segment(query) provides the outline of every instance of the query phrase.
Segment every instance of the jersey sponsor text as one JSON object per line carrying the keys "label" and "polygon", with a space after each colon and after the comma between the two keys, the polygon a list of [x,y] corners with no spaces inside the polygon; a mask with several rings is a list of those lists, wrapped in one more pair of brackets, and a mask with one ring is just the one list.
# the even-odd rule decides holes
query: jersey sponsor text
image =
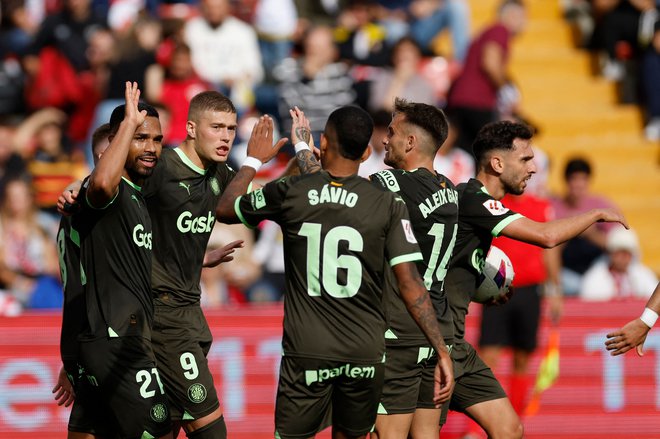
{"label": "jersey sponsor text", "polygon": [[306,385],[310,385],[316,382],[320,383],[326,380],[337,377],[342,376],[342,375],[351,378],[358,378],[373,379],[375,375],[375,366],[352,366],[348,363],[336,368],[313,370],[306,370],[305,373]]}
{"label": "jersey sponsor text", "polygon": [[182,233],[210,233],[214,225],[215,217],[210,210],[206,216],[200,216],[193,219],[191,211],[183,211],[177,219],[177,229]]}

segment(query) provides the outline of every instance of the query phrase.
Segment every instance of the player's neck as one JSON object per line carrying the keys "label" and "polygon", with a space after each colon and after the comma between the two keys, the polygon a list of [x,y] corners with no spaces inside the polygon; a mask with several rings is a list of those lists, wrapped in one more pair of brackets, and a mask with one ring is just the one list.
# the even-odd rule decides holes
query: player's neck
{"label": "player's neck", "polygon": [[433,161],[425,158],[408,158],[405,162],[401,168],[406,171],[411,171],[417,169],[424,168],[428,170],[433,173],[434,173]]}
{"label": "player's neck", "polygon": [[134,185],[140,187],[142,187],[145,180],[145,177],[139,175],[134,173],[130,173],[127,169],[124,169],[122,176],[124,178],[129,181]]}
{"label": "player's neck", "polygon": [[336,177],[345,177],[357,174],[359,166],[359,163],[351,160],[343,159],[336,159],[324,165],[323,169],[328,172],[331,176]]}
{"label": "player's neck", "polygon": [[202,159],[196,151],[194,143],[194,139],[187,139],[179,145],[179,149],[185,154],[192,163],[202,169],[206,169],[210,167],[210,163]]}
{"label": "player's neck", "polygon": [[504,186],[500,180],[499,176],[494,175],[487,173],[482,170],[477,173],[475,178],[483,184],[487,191],[493,198],[497,200],[501,200],[505,196],[506,192]]}

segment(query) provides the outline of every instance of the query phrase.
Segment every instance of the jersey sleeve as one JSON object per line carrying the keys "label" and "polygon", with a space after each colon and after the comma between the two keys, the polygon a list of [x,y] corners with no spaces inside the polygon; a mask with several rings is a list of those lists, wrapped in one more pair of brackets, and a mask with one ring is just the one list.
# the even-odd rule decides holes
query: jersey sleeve
{"label": "jersey sleeve", "polygon": [[389,190],[393,192],[400,192],[401,189],[395,174],[390,170],[383,170],[376,173],[372,174],[369,178],[372,183],[376,186],[383,189]]}
{"label": "jersey sleeve", "polygon": [[389,227],[386,238],[386,256],[391,267],[404,262],[415,262],[423,259],[419,246],[415,237],[409,217],[405,202],[399,196],[395,196],[392,204]]}
{"label": "jersey sleeve", "polygon": [[472,193],[467,191],[462,195],[466,198],[460,202],[461,209],[459,215],[462,221],[470,223],[477,228],[490,230],[491,236],[498,237],[505,227],[518,219],[524,216],[505,207],[502,203],[483,191]]}
{"label": "jersey sleeve", "polygon": [[278,222],[286,194],[290,186],[289,179],[283,178],[276,181],[268,183],[263,187],[237,198],[234,205],[235,213],[243,224],[250,228],[255,228],[262,220],[269,219]]}

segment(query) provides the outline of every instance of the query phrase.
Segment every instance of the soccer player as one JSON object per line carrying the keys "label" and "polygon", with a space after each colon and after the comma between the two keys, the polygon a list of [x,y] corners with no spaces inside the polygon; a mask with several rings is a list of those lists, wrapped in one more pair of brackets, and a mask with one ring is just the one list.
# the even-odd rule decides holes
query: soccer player
{"label": "soccer player", "polygon": [[[501,386],[491,371],[479,357],[473,347],[464,340],[465,320],[471,296],[476,291],[478,278],[493,237],[501,235],[546,248],[552,248],[581,233],[597,221],[625,223],[625,219],[614,209],[597,209],[567,218],[546,222],[537,222],[509,210],[499,201],[506,193],[522,194],[528,181],[536,171],[533,161],[534,154],[531,145],[532,131],[523,124],[506,121],[502,121],[485,125],[479,132],[473,144],[473,151],[478,169],[476,178],[458,186],[459,198],[459,225],[455,248],[445,282],[445,288],[453,315],[454,327],[454,342],[452,357],[455,363],[456,386],[449,405],[450,409],[465,413],[479,424],[491,438],[521,438],[523,433],[522,424]],[[496,301],[506,301],[505,296]]]}
{"label": "soccer player", "polygon": [[606,348],[614,356],[623,354],[634,348],[639,356],[643,356],[643,346],[648,333],[657,320],[660,312],[660,284],[659,282],[653,293],[647,302],[645,309],[640,317],[627,323],[624,327],[617,331],[607,334]]}
{"label": "soccer player", "polygon": [[[62,216],[57,235],[57,244],[61,279],[63,287],[64,297],[60,349],[63,366],[60,371],[56,385],[53,390],[58,405],[63,405],[67,407],[73,403],[75,394],[75,387],[79,382],[78,335],[83,332],[87,323],[86,318],[86,305],[80,271],[79,241],[71,227],[71,216]],[[92,135],[92,148],[95,164],[109,144],[108,138],[111,133],[110,124],[104,124],[97,128]]]}
{"label": "soccer player", "polygon": [[153,225],[152,287],[155,309],[152,344],[157,360],[161,379],[167,390],[172,420],[183,427],[189,438],[226,438],[226,426],[206,357],[212,344],[212,336],[200,305],[200,279],[202,266],[211,267],[231,259],[231,252],[242,245],[242,241],[235,241],[224,247],[204,254],[215,220],[214,210],[222,190],[236,173],[225,163],[235,138],[237,122],[236,109],[228,98],[218,92],[208,91],[196,95],[191,101],[188,113],[186,140],[176,148],[164,150],[152,176],[144,184],[143,193]]}
{"label": "soccer player", "polygon": [[80,194],[80,211],[71,218],[72,240],[78,237],[80,245],[80,272],[86,303],[86,328],[79,337],[79,362],[84,371],[81,380],[86,380],[95,391],[77,393],[74,405],[82,405],[86,414],[102,410],[103,419],[93,419],[94,431],[80,429],[79,419],[70,419],[69,430],[111,437],[112,428],[123,438],[172,437],[167,399],[161,383],[151,345],[151,330],[154,314],[150,283],[151,275],[151,223],[140,187],[152,173],[160,156],[162,135],[158,114],[153,107],[138,103],[140,93],[135,83],[126,82],[125,104],[114,109],[110,121],[112,139],[93,172],[83,184]]}
{"label": "soccer player", "polygon": [[[441,357],[436,370],[435,405],[448,399],[453,381],[451,364],[429,296],[413,262],[421,258],[404,202],[390,192],[381,190],[357,175],[359,164],[365,154],[373,127],[371,119],[363,109],[348,106],[337,109],[329,116],[320,144],[322,171],[307,175],[280,179],[241,197],[260,164],[274,156],[276,148],[272,148],[272,121],[268,118],[262,119],[253,132],[254,139],[267,139],[248,146],[248,157],[218,204],[217,217],[224,222],[242,222],[252,228],[265,218],[279,223],[283,229],[287,280],[284,316],[283,352],[275,413],[276,438],[311,438],[331,421],[334,438],[364,438],[372,428],[376,417],[383,377],[385,323],[381,298],[381,289],[386,263],[392,266],[403,298],[409,310]],[[309,143],[309,129],[300,129],[302,140]]]}
{"label": "soccer player", "polygon": [[[394,114],[383,142],[386,151],[384,163],[395,169],[381,171],[371,176],[371,181],[399,195],[406,203],[415,237],[419,243],[423,258],[416,265],[435,308],[445,342],[449,348],[452,342],[453,324],[443,285],[456,237],[458,218],[458,197],[454,186],[450,180],[434,171],[433,162],[438,150],[448,136],[448,122],[443,112],[432,105],[413,103],[397,98],[395,102]],[[388,276],[390,280],[384,292],[387,326],[385,336],[386,348],[385,379],[373,438],[438,438],[440,411],[433,402],[433,373],[437,357],[431,345],[408,312],[392,279]]]}

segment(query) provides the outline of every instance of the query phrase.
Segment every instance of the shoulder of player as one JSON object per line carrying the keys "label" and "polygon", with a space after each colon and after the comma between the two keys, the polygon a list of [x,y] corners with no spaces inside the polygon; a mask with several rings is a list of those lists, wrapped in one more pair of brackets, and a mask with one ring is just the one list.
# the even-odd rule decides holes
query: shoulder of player
{"label": "shoulder of player", "polygon": [[379,171],[371,175],[369,178],[376,186],[379,186],[393,192],[399,192],[401,189],[400,185],[406,180],[408,175],[413,175],[403,170],[397,169],[388,169]]}

